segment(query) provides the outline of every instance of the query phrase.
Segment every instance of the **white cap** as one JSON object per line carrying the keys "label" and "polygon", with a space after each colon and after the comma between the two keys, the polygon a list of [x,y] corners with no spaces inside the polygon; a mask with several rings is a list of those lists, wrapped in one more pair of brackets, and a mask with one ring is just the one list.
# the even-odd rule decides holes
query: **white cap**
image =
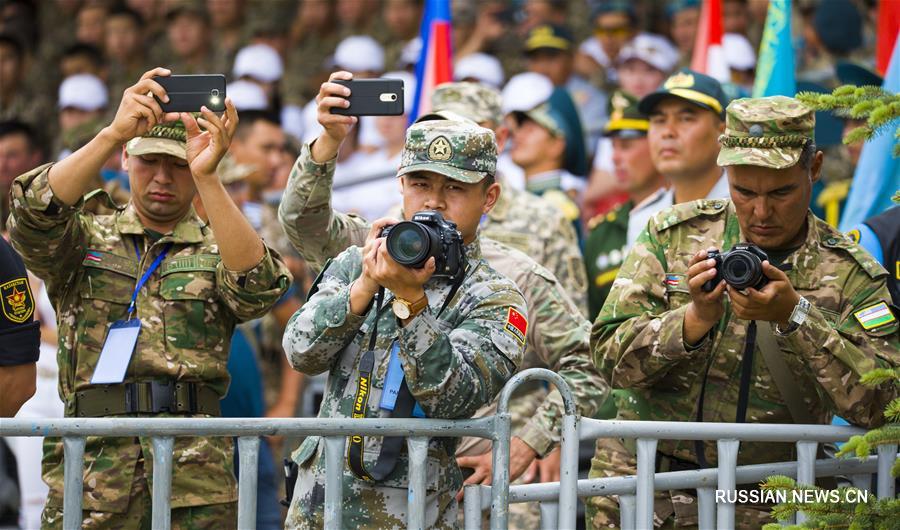
{"label": "white cap", "polygon": [[226,90],[226,94],[231,100],[238,111],[249,110],[264,110],[268,108],[268,102],[264,90],[258,84],[248,80],[240,79],[227,85]]}
{"label": "white cap", "polygon": [[384,68],[384,52],[381,46],[370,36],[350,36],[341,41],[334,52],[334,63],[337,68],[354,72],[369,71],[382,72]]}
{"label": "white cap", "polygon": [[394,71],[383,74],[382,78],[397,79],[402,79],[404,86],[404,113],[408,114],[412,111],[416,88],[416,76],[406,71]]}
{"label": "white cap", "polygon": [[669,40],[662,36],[654,34],[643,33],[636,36],[621,49],[617,58],[617,63],[621,65],[629,59],[638,59],[667,74],[671,72],[677,64],[679,57],[679,53]]}
{"label": "white cap", "polygon": [[106,108],[108,104],[108,92],[104,83],[96,76],[89,74],[77,74],[68,77],[60,84],[58,96],[58,108],[62,109],[69,108],[74,108],[85,111],[93,111]]}
{"label": "white cap", "polygon": [[756,64],[756,54],[750,42],[745,36],[735,33],[727,33],[723,35],[722,43],[727,62],[730,68],[738,70],[751,70],[755,68]]}
{"label": "white cap", "polygon": [[235,80],[245,76],[267,83],[278,81],[283,76],[283,63],[281,58],[273,48],[264,44],[255,44],[244,47],[237,53],[233,69],[233,75]]}
{"label": "white cap", "polygon": [[503,115],[516,111],[530,111],[548,100],[552,94],[554,89],[552,81],[546,76],[533,72],[526,72],[511,77],[501,93]]}
{"label": "white cap", "polygon": [[404,46],[401,52],[400,61],[400,67],[413,66],[417,64],[420,57],[422,46],[422,41],[421,37],[416,37],[408,42]]}
{"label": "white cap", "polygon": [[473,79],[499,90],[502,86],[505,78],[503,69],[499,60],[494,56],[479,52],[463,56],[454,66],[454,81],[461,81],[469,79]]}

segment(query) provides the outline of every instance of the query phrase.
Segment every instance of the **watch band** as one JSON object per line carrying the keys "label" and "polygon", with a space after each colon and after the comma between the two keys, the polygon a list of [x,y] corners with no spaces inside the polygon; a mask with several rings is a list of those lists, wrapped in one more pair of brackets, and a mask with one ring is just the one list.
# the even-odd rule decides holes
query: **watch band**
{"label": "watch band", "polygon": [[391,305],[398,303],[406,306],[409,312],[409,316],[405,317],[402,317],[394,311],[398,318],[411,318],[418,315],[420,313],[428,306],[428,299],[426,295],[424,295],[416,301],[411,302],[402,298],[396,297]]}
{"label": "watch band", "polygon": [[775,325],[775,330],[776,334],[783,336],[787,335],[798,329],[805,321],[808,315],[811,305],[809,301],[803,297],[801,295],[798,302],[794,308],[789,318],[789,325],[786,330],[782,330],[778,324]]}

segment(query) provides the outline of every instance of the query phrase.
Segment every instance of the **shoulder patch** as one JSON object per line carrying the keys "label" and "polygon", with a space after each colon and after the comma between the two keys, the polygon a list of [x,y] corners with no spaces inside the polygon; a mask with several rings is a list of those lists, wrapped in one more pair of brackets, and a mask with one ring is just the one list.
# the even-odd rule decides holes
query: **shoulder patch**
{"label": "shoulder patch", "polygon": [[729,201],[726,199],[702,199],[695,201],[674,205],[659,212],[651,218],[655,223],[658,231],[666,230],[681,223],[703,215],[717,216],[726,213]]}
{"label": "shoulder patch", "polygon": [[878,278],[887,274],[887,272],[883,266],[848,235],[835,231],[828,234],[821,240],[821,244],[827,248],[840,249],[850,254],[865,272],[873,279]]}
{"label": "shoulder patch", "polygon": [[506,322],[504,326],[504,330],[518,340],[523,345],[525,344],[528,324],[526,317],[521,313],[512,307],[509,307]]}
{"label": "shoulder patch", "polygon": [[18,324],[24,323],[32,316],[34,309],[34,300],[27,277],[16,278],[0,285],[0,308],[4,317],[11,322]]}
{"label": "shoulder patch", "polygon": [[896,322],[896,319],[885,301],[881,301],[853,313],[854,316],[866,332]]}

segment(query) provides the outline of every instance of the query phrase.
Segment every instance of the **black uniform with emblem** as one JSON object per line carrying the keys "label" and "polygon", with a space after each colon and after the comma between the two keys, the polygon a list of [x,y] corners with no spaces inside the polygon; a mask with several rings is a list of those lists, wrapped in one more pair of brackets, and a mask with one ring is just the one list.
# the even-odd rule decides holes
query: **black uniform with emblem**
{"label": "black uniform with emblem", "polygon": [[[588,291],[589,318],[592,322],[599,313],[628,251],[627,234],[630,210],[634,207],[634,202],[629,200],[611,211],[594,217],[587,223],[588,233],[584,246],[584,257],[589,280]],[[619,90],[610,99],[610,120],[604,130],[604,136],[609,137],[634,138],[646,136],[649,125],[648,118],[637,109],[637,100]]]}
{"label": "black uniform with emblem", "polygon": [[21,258],[4,238],[0,238],[0,309],[0,366],[9,366],[35,363],[39,357],[40,332],[39,323],[33,317],[35,305],[24,264]]}

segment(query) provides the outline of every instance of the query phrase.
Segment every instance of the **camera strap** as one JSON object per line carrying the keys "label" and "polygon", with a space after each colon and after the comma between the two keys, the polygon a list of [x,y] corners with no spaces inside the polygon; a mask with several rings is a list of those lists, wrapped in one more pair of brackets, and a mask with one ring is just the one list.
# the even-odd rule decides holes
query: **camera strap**
{"label": "camera strap", "polygon": [[[360,435],[350,435],[349,440],[347,458],[348,466],[353,474],[359,478],[371,482],[378,482],[387,477],[394,469],[405,439],[403,436],[389,436],[383,437],[381,449],[374,468],[370,470],[366,469],[364,458],[365,437]],[[375,364],[375,347],[378,331],[378,322],[382,312],[387,306],[382,307],[384,296],[384,288],[380,287],[376,297],[376,314],[369,340],[368,347],[360,360],[358,384],[351,415],[353,419],[365,418]],[[411,418],[417,404],[408,387],[404,376],[400,383],[394,407],[389,416],[393,418]],[[438,315],[444,311],[459,290],[469,270],[468,266],[457,275]]]}
{"label": "camera strap", "polygon": [[[389,436],[383,438],[381,449],[374,468],[370,471],[366,469],[364,458],[365,437],[360,435],[350,435],[347,458],[349,468],[358,478],[371,482],[381,481],[393,471],[403,446],[404,436]],[[352,419],[361,419],[366,417],[367,404],[369,399],[375,363],[375,346],[378,330],[378,324],[383,308],[384,289],[382,286],[376,296],[376,314],[367,349],[360,360],[358,384],[351,415]],[[401,381],[395,405],[390,417],[403,418],[410,418],[416,403],[407,385],[404,377]]]}
{"label": "camera strap", "polygon": [[[742,357],[740,382],[735,423],[744,423],[746,419],[746,412],[748,405],[750,384],[757,331],[757,321],[751,321],[748,327],[745,342],[744,352]],[[698,400],[697,412],[695,421],[703,423],[703,407],[709,371],[715,359],[711,358],[706,367]],[[698,463],[702,469],[710,467],[705,457],[704,440],[695,440],[694,444]]]}

